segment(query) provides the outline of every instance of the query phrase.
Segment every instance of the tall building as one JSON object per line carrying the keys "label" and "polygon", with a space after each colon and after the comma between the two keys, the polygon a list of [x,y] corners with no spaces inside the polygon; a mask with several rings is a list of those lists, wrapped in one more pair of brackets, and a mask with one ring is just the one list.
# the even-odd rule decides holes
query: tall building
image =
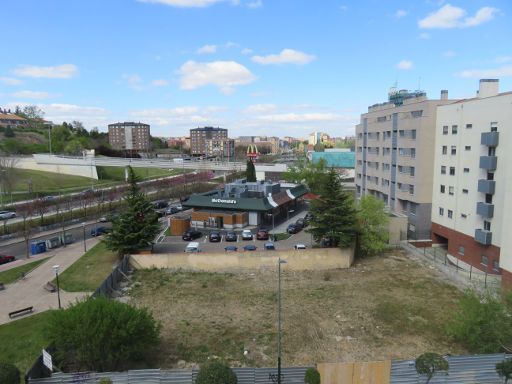
{"label": "tall building", "polygon": [[207,141],[207,150],[206,155],[209,157],[216,157],[222,160],[229,160],[234,158],[235,152],[235,140],[231,139],[211,139]]}
{"label": "tall building", "polygon": [[448,255],[460,260],[459,265],[471,266],[490,273],[503,273],[502,282],[510,287],[512,283],[512,198],[512,153],[510,149],[512,142],[512,92],[499,93],[499,81],[492,79],[480,80],[479,90],[475,98],[461,100],[438,108],[436,130],[432,212],[432,242],[447,244]]}
{"label": "tall building", "polygon": [[125,122],[121,123],[108,124],[108,132],[109,142],[113,149],[121,150],[146,151],[151,150],[151,146],[150,125],[138,122],[139,123],[131,122]]}
{"label": "tall building", "polygon": [[434,148],[434,143],[437,106],[449,103],[447,91],[441,91],[441,100],[429,100],[424,92],[418,91],[414,92],[392,90],[389,94],[388,102],[368,107],[368,112],[361,115],[360,123],[356,127],[356,161],[355,178],[357,197],[370,194],[384,201],[393,212],[408,215],[408,226],[407,237],[411,239],[430,239]]}
{"label": "tall building", "polygon": [[228,129],[209,127],[204,127],[202,128],[196,128],[190,130],[191,150],[191,155],[204,156],[208,154],[208,140],[219,140],[228,139]]}

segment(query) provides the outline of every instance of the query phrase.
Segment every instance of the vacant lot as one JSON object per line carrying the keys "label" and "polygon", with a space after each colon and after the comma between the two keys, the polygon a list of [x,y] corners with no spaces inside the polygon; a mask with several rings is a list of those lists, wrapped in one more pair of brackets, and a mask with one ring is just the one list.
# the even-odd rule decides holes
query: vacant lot
{"label": "vacant lot", "polygon": [[[398,358],[413,358],[426,351],[460,353],[465,351],[445,339],[443,325],[455,309],[460,293],[452,286],[442,282],[434,272],[413,262],[398,251],[393,254],[364,260],[351,269],[320,272],[289,272],[285,270],[283,274],[283,345],[285,365],[303,365],[317,362],[363,360]],[[235,366],[273,366],[276,360],[277,288],[277,274],[275,270],[238,274],[224,274],[173,272],[162,270],[142,270],[135,273],[135,282],[131,291],[131,302],[151,309],[155,317],[162,322],[162,334],[163,338],[155,365],[165,368],[193,365],[215,356],[228,361]],[[244,357],[244,350],[250,353]]]}

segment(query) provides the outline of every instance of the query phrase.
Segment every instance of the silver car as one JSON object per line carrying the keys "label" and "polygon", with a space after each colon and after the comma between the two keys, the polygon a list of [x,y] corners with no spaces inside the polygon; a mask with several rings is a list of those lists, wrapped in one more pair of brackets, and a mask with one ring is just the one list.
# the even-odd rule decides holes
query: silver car
{"label": "silver car", "polygon": [[7,211],[0,211],[0,220],[5,220],[13,218],[17,217],[15,212]]}

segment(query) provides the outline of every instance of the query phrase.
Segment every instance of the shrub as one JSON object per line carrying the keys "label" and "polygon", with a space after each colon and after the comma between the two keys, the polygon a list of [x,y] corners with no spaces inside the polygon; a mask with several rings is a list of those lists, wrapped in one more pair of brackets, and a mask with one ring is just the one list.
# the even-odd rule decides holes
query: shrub
{"label": "shrub", "polygon": [[505,379],[505,384],[507,384],[510,379],[512,379],[512,359],[506,359],[501,362],[496,364],[496,371],[500,377],[506,378]]}
{"label": "shrub", "polygon": [[102,378],[99,382],[99,384],[111,384],[113,383],[111,379],[107,378]]}
{"label": "shrub", "polygon": [[20,380],[20,373],[17,367],[12,364],[8,363],[1,363],[0,361],[0,383],[5,384],[19,384]]}
{"label": "shrub", "polygon": [[418,374],[427,374],[427,379],[426,383],[428,383],[436,372],[441,371],[448,371],[449,367],[448,361],[440,355],[436,353],[427,352],[421,355],[416,359],[415,363],[415,367]]}
{"label": "shrub", "polygon": [[320,374],[316,368],[308,368],[306,371],[304,381],[305,384],[320,384],[321,382]]}
{"label": "shrub", "polygon": [[200,369],[197,376],[196,380],[196,384],[237,384],[237,377],[230,367],[224,364],[217,362],[211,362],[203,365]]}

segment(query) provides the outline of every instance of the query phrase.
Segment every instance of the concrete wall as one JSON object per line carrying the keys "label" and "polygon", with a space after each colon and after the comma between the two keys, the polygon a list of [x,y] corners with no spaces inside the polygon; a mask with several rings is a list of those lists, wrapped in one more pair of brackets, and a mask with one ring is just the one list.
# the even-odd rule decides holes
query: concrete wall
{"label": "concrete wall", "polygon": [[389,234],[389,244],[398,244],[402,240],[401,235],[403,232],[404,238],[407,232],[408,222],[408,217],[401,215],[390,215],[389,218],[388,228]]}
{"label": "concrete wall", "polygon": [[341,268],[349,268],[353,262],[354,254],[354,249],[324,248],[319,249],[301,250],[271,251],[236,252],[228,253],[202,253],[196,254],[184,253],[141,255],[131,255],[131,265],[137,269],[160,268],[215,272],[228,271],[256,270],[270,268],[276,268],[278,256],[287,261],[282,268],[292,270],[321,270]]}
{"label": "concrete wall", "polygon": [[96,167],[93,162],[92,164],[93,159],[85,158],[60,158],[57,156],[51,156],[43,154],[34,154],[33,157],[22,157],[17,159],[16,168],[58,173],[62,174],[80,176],[91,178],[97,180],[98,178]]}

